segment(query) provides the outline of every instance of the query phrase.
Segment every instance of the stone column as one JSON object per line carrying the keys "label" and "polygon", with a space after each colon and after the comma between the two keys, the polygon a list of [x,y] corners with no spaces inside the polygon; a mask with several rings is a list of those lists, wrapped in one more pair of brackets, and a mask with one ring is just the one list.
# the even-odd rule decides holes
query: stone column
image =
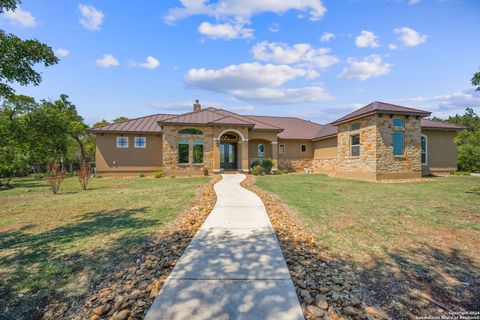
{"label": "stone column", "polygon": [[213,141],[213,171],[214,173],[218,173],[221,171],[220,168],[220,142],[219,138],[215,138],[214,136]]}
{"label": "stone column", "polygon": [[241,149],[241,168],[242,172],[246,172],[245,173],[249,171],[248,146],[248,139],[245,139],[240,142],[239,141],[239,146]]}
{"label": "stone column", "polygon": [[274,141],[272,143],[271,141],[272,153],[272,159],[273,165],[272,170],[274,171],[278,170],[278,142]]}

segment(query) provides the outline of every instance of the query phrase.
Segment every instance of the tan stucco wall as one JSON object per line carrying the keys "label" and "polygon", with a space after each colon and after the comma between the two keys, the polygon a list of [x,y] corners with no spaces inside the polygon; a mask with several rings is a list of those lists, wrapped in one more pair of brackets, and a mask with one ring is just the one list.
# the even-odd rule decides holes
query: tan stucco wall
{"label": "tan stucco wall", "polygon": [[[248,144],[249,148],[248,146],[249,161],[255,160],[272,159],[272,145],[270,141],[266,140],[256,139],[251,139],[250,137]],[[257,152],[258,148],[258,144],[264,144],[265,146],[265,156],[263,157],[259,157]]]}
{"label": "tan stucco wall", "polygon": [[428,140],[427,145],[427,165],[423,166],[424,172],[428,174],[431,173],[436,174],[448,173],[449,171],[457,169],[457,145],[453,142],[457,132],[453,131],[423,130],[422,134],[426,135]]}
{"label": "tan stucco wall", "polygon": [[337,156],[337,138],[336,136],[331,138],[315,141],[313,143],[314,155],[314,159],[336,158]]}
{"label": "tan stucco wall", "polygon": [[[98,173],[117,172],[147,172],[156,171],[162,167],[162,139],[161,135],[151,135],[109,134],[96,134],[96,168]],[[129,138],[129,148],[116,148],[116,137],[124,136]],[[134,148],[134,137],[146,137],[146,148]],[[112,164],[115,160],[116,165]]]}
{"label": "tan stucco wall", "polygon": [[[278,165],[279,169],[285,169],[291,171],[302,171],[306,168],[312,168],[312,161],[314,152],[313,149],[313,145],[312,141],[308,140],[296,140],[278,139],[277,151],[280,145],[285,145],[285,154],[278,154]],[[306,145],[307,149],[307,153],[301,153],[301,146],[302,144]]]}

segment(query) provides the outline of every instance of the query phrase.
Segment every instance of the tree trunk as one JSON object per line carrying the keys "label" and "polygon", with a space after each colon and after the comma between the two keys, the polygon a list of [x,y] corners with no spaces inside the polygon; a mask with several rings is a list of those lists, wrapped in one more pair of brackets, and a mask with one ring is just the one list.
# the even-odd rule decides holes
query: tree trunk
{"label": "tree trunk", "polygon": [[84,146],[83,141],[81,141],[80,137],[76,136],[74,136],[75,141],[78,143],[80,151],[81,158],[82,162],[86,162],[86,154]]}

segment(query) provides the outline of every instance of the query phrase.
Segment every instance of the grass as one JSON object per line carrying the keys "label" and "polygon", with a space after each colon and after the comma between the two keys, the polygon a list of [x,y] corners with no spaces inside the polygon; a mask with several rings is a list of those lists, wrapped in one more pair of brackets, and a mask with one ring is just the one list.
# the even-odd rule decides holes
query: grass
{"label": "grass", "polygon": [[[376,290],[387,295],[397,292],[399,296],[406,295],[407,288],[399,288],[418,281],[408,289],[424,288],[432,297],[453,305],[457,303],[465,308],[480,304],[480,298],[475,294],[480,288],[480,177],[455,177],[433,178],[424,182],[398,183],[374,183],[334,178],[312,174],[257,177],[256,183],[258,187],[274,193],[298,215],[324,245],[330,255],[376,275],[370,280],[385,288]],[[389,287],[392,281],[397,283],[398,288]],[[384,274],[384,282],[378,276],[379,271]],[[426,289],[427,280],[434,284]]]}
{"label": "grass", "polygon": [[158,230],[174,220],[190,203],[202,185],[207,182],[209,178],[169,179],[121,178],[105,178],[92,180],[87,191],[82,191],[76,178],[66,178],[58,195],[53,195],[44,181],[23,178],[15,180],[13,189],[0,191],[0,318],[21,318],[53,300],[74,299],[125,259],[134,259],[136,249]]}

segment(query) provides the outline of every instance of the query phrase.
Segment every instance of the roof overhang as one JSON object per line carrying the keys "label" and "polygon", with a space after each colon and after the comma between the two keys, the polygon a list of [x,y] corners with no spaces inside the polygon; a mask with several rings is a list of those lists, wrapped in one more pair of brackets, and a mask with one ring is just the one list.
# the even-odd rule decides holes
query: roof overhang
{"label": "roof overhang", "polygon": [[335,121],[331,123],[332,125],[337,126],[344,123],[353,121],[369,116],[376,114],[398,115],[413,116],[417,116],[423,118],[431,115],[431,112],[426,112],[394,111],[390,111],[376,110],[371,112],[360,115],[355,117],[344,119],[340,119]]}
{"label": "roof overhang", "polygon": [[337,133],[333,133],[335,134],[332,134],[320,137],[313,138],[312,141],[316,141],[332,138],[337,136]]}

